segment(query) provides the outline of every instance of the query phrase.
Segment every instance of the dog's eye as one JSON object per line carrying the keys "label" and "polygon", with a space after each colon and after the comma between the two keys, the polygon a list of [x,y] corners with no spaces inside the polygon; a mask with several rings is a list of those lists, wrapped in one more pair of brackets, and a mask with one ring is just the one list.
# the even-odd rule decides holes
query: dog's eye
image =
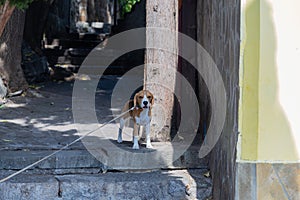
{"label": "dog's eye", "polygon": [[148,99],[151,99],[151,96],[147,96]]}
{"label": "dog's eye", "polygon": [[142,96],[137,97],[140,99],[141,99],[144,97]]}

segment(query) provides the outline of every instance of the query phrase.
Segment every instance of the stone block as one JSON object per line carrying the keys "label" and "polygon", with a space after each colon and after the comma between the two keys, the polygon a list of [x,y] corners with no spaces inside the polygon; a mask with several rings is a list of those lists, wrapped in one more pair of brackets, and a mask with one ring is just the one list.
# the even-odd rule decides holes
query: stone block
{"label": "stone block", "polygon": [[46,200],[53,199],[55,200],[58,196],[59,187],[58,182],[54,177],[50,176],[40,176],[34,175],[36,176],[19,176],[15,178],[17,179],[12,179],[3,183],[0,183],[0,200],[10,200],[14,199],[31,200]]}

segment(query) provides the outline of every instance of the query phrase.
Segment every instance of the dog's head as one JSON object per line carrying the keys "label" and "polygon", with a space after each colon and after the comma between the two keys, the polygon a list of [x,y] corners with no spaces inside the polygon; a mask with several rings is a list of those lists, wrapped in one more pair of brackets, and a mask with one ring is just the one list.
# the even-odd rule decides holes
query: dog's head
{"label": "dog's head", "polygon": [[134,106],[137,107],[141,108],[146,109],[150,108],[154,103],[154,97],[152,93],[147,90],[141,90],[141,91],[135,94],[134,99]]}

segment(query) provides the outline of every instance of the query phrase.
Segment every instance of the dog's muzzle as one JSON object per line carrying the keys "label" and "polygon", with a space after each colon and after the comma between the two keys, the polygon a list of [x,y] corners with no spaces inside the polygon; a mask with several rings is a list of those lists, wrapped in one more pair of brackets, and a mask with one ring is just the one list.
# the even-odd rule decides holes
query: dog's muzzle
{"label": "dog's muzzle", "polygon": [[147,101],[143,101],[143,108],[148,108],[148,106],[149,102]]}

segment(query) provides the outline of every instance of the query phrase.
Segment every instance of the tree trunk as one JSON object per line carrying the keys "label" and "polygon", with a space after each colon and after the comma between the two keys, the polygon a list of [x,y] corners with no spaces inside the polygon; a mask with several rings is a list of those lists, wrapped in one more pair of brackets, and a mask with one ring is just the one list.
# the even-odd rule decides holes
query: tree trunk
{"label": "tree trunk", "polygon": [[14,10],[15,6],[11,6],[10,7],[9,2],[8,0],[1,6],[0,7],[0,38],[2,34],[6,25],[6,24],[11,16]]}
{"label": "tree trunk", "polygon": [[[239,129],[238,123],[239,97],[239,76],[240,34],[240,0],[225,0],[221,1],[217,0],[207,1],[197,1],[197,35],[198,41],[211,56],[215,63],[222,77],[226,91],[227,100],[226,105],[226,118],[222,133],[210,156],[209,168],[210,166],[213,182],[213,199],[235,199],[235,179],[237,163],[236,162],[236,148]],[[213,112],[220,114],[222,114],[215,110],[211,110],[213,116]],[[216,84],[217,80],[211,80],[212,84]],[[207,94],[204,94],[203,98],[207,98]],[[204,87],[200,85],[200,91]]]}
{"label": "tree trunk", "polygon": [[110,11],[109,7],[112,6],[110,1],[106,0],[89,0],[87,5],[88,21],[90,22],[94,22],[99,21],[97,22],[111,23],[111,17],[112,13],[110,13]]}
{"label": "tree trunk", "polygon": [[49,0],[45,1],[38,1],[34,2],[31,4],[26,12],[26,19],[24,33],[24,39],[37,54],[42,55],[41,44],[42,39],[49,11],[50,7],[53,2],[53,0]]}
{"label": "tree trunk", "polygon": [[[157,98],[155,105],[159,108],[157,105],[164,109],[164,113],[155,112],[155,106],[152,116],[152,121],[151,132],[155,140],[166,141],[170,139],[171,123],[174,102],[173,93],[175,91],[176,77],[176,72],[178,64],[178,56],[163,50],[157,49],[146,49],[145,58],[145,85],[148,90],[152,91]],[[160,1],[158,0],[153,0],[149,1],[146,1],[146,28],[156,27],[167,28],[173,31],[178,31],[177,21],[178,11],[177,7],[178,7],[177,1],[169,0]],[[154,34],[146,30],[146,47],[155,46],[157,42],[166,49],[174,49],[174,51],[178,50],[178,41],[176,35],[166,34],[162,35],[158,28]],[[160,119],[164,115],[166,119]]]}
{"label": "tree trunk", "polygon": [[96,17],[96,13],[95,0],[89,0],[87,5],[87,9],[88,21],[91,22],[95,21]]}
{"label": "tree trunk", "polygon": [[8,21],[1,37],[0,38],[0,76],[7,87],[8,87],[9,91],[14,91],[24,89],[28,86],[23,73],[21,66],[21,46],[23,37],[23,33],[25,18],[25,12],[15,9],[13,13]]}

